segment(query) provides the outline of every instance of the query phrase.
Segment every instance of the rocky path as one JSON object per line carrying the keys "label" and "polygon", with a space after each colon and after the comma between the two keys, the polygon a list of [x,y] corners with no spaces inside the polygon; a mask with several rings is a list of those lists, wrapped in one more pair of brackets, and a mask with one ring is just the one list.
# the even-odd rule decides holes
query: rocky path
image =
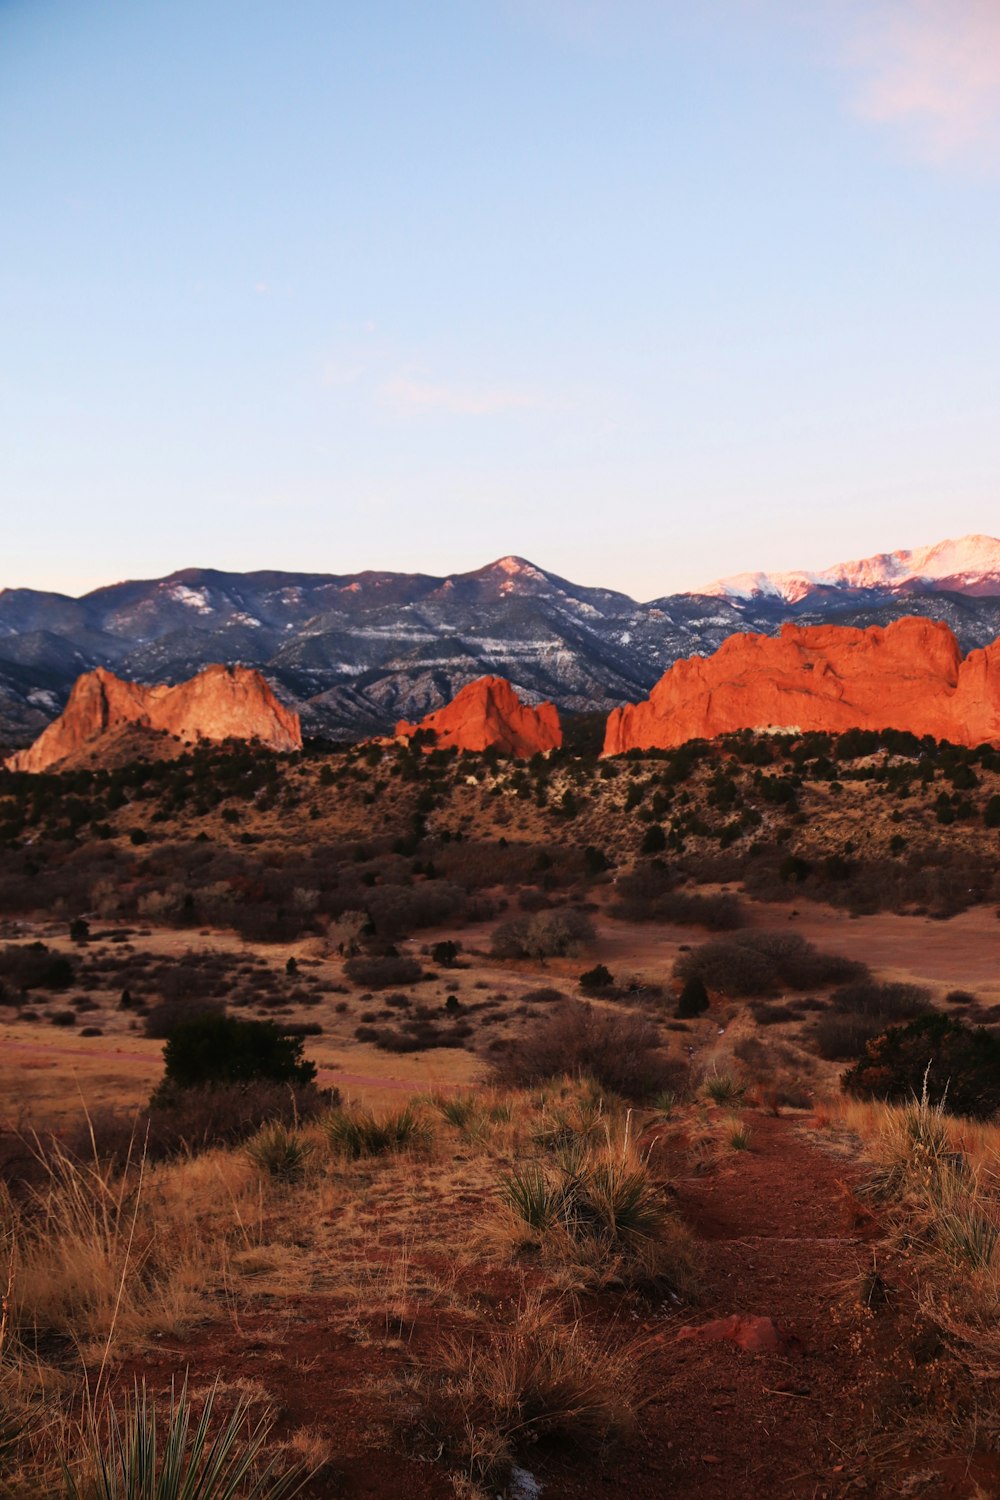
{"label": "rocky path", "polygon": [[980,1493],[1000,1495],[1000,1483],[988,1457],[971,1464],[956,1447],[961,1437],[948,1424],[947,1402],[954,1399],[954,1365],[916,1313],[904,1270],[878,1258],[889,1299],[871,1297],[866,1277],[874,1264],[873,1223],[861,1228],[851,1189],[855,1169],[807,1141],[792,1121],[749,1112],[750,1146],[716,1174],[679,1183],[679,1208],[698,1237],[704,1291],[692,1327],[732,1318],[774,1320],[778,1340],[769,1323],[743,1325],[768,1351],[750,1353],[731,1339],[678,1338],[681,1322],[652,1336],[647,1366],[647,1407],[641,1433],[627,1451],[595,1469],[587,1485],[556,1474],[545,1488],[547,1500],[600,1494],[642,1500],[674,1495],[689,1500],[772,1500],[778,1497],[917,1496],[951,1500]]}

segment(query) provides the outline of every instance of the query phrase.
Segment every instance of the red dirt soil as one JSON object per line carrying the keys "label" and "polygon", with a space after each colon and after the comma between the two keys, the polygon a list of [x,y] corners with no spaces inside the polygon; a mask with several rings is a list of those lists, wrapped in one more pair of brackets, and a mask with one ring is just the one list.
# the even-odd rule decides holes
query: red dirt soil
{"label": "red dirt soil", "polygon": [[[751,1145],[712,1175],[676,1180],[677,1207],[698,1236],[702,1294],[696,1307],[658,1309],[610,1296],[582,1301],[579,1315],[599,1334],[615,1330],[640,1336],[646,1405],[634,1436],[597,1456],[542,1442],[523,1458],[549,1500],[664,1500],[776,1500],[780,1497],[919,1496],[921,1500],[964,1500],[1000,1493],[1000,1462],[994,1454],[965,1455],[958,1420],[968,1415],[970,1397],[964,1372],[916,1310],[907,1265],[878,1248],[878,1268],[887,1296],[865,1306],[861,1278],[872,1269],[879,1223],[852,1195],[858,1170],[804,1138],[798,1121],[747,1111]],[[337,1461],[306,1493],[314,1500],[406,1495],[412,1500],[435,1500],[455,1494],[442,1468],[408,1454],[387,1419],[390,1405],[376,1383],[399,1373],[442,1332],[429,1311],[403,1333],[405,1350],[360,1341],[330,1327],[329,1304],[314,1294],[197,1333],[136,1368],[160,1383],[190,1364],[192,1376],[211,1381],[216,1373],[260,1379],[281,1411],[281,1433],[314,1426],[332,1441]],[[729,1341],[677,1340],[681,1327],[735,1314],[773,1318],[787,1338],[786,1353],[751,1354]],[[495,1294],[510,1296],[512,1274],[497,1267]],[[496,1299],[484,1289],[484,1306]]]}

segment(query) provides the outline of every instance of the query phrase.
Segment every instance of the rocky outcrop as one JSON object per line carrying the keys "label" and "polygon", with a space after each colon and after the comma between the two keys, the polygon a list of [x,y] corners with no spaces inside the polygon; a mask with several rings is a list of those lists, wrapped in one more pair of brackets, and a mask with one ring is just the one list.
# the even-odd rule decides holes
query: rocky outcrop
{"label": "rocky outcrop", "polygon": [[78,762],[82,758],[96,761],[124,735],[142,731],[173,736],[183,742],[235,740],[255,741],[278,752],[300,749],[302,741],[298,715],[280,704],[262,675],[248,668],[212,665],[194,677],[176,685],[145,685],[121,679],[102,667],[77,679],[63,712],[30,747],[11,756],[5,764],[9,770],[39,772]]}
{"label": "rocky outcrop", "polygon": [[603,754],[614,755],[631,749],[672,748],[695,738],[711,738],[737,730],[801,732],[894,728],[970,746],[1000,742],[1000,641],[963,657],[956,638],[946,624],[910,616],[882,628],[784,625],[778,637],[742,633],[728,638],[713,655],[676,661],[654,687],[648,700],[614,710],[608,721]]}
{"label": "rocky outcrop", "polygon": [[563,740],[557,709],[549,701],[532,708],[522,703],[507,680],[499,677],[482,677],[465,686],[452,701],[415,724],[404,720],[396,724],[395,737],[409,739],[418,731],[433,731],[435,747],[480,751],[493,747],[513,756],[528,757],[537,752],[558,748]]}

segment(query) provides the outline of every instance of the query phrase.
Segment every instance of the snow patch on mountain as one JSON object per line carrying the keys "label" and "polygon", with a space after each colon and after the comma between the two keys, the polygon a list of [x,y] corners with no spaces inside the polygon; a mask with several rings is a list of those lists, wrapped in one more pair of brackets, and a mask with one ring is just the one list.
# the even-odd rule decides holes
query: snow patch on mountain
{"label": "snow patch on mountain", "polygon": [[208,592],[204,588],[194,589],[184,585],[177,584],[171,586],[168,591],[169,597],[177,602],[193,609],[202,615],[214,613],[214,609],[209,600]]}
{"label": "snow patch on mountain", "polygon": [[797,571],[776,573],[748,572],[726,577],[693,592],[745,602],[768,597],[794,604],[819,588],[896,592],[904,588],[949,586],[960,592],[996,582],[1000,593],[1000,540],[980,534],[972,534],[921,548],[906,549],[839,564],[819,572]]}

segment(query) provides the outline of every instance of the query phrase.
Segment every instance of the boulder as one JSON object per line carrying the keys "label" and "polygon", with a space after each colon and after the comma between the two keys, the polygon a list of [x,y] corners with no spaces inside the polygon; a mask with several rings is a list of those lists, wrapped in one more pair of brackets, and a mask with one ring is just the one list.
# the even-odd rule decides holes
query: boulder
{"label": "boulder", "polygon": [[433,731],[433,747],[480,751],[493,747],[517,757],[529,757],[535,753],[560,748],[562,733],[557,710],[550,701],[531,707],[522,703],[506,678],[486,676],[467,684],[448,704],[424,717],[418,724],[403,720],[396,724],[396,739],[410,739],[419,731]]}
{"label": "boulder", "polygon": [[125,681],[103,667],[82,676],[75,683],[64,711],[28,749],[17,752],[5,762],[8,770],[40,772],[85,760],[98,762],[126,736],[134,736],[135,731],[175,736],[182,741],[237,739],[256,742],[277,752],[299,749],[302,743],[298,714],[281,705],[260,673],[241,666],[212,665],[192,678],[171,687],[165,684],[148,685]]}
{"label": "boulder", "polygon": [[728,638],[713,655],[676,661],[667,671],[645,701],[613,710],[607,724],[604,755],[615,755],[631,749],[672,748],[696,738],[710,739],[737,730],[794,733],[894,728],[970,746],[987,742],[1000,745],[1000,642],[972,652],[963,660],[957,640],[946,624],[909,616],[884,627],[802,626],[786,622],[777,637],[739,633]]}

